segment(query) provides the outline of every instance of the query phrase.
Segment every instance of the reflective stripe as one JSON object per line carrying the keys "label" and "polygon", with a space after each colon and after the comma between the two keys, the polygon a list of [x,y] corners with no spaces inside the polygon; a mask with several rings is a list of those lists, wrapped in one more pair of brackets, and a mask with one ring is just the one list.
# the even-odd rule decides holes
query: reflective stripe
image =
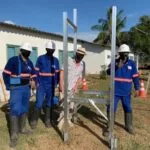
{"label": "reflective stripe", "polygon": [[49,73],[41,73],[40,71],[39,75],[42,76],[55,76],[55,74]]}
{"label": "reflective stripe", "polygon": [[134,74],[133,77],[134,78],[140,76],[138,74]]}
{"label": "reflective stripe", "polygon": [[60,72],[60,70],[55,70],[55,72]]}
{"label": "reflective stripe", "polygon": [[32,74],[25,73],[21,73],[20,76],[23,77],[30,77],[31,75]]}
{"label": "reflective stripe", "polygon": [[11,77],[17,77],[17,75],[12,74]]}
{"label": "reflective stripe", "polygon": [[132,79],[119,78],[115,78],[115,81],[126,82],[132,82]]}
{"label": "reflective stripe", "polygon": [[35,74],[30,77],[32,78],[37,77],[37,75]]}
{"label": "reflective stripe", "polygon": [[37,71],[41,70],[37,67],[35,67],[35,70]]}
{"label": "reflective stripe", "polygon": [[25,74],[16,75],[12,74],[11,77],[20,77],[18,76],[23,77],[30,77],[30,76],[32,77],[30,78],[37,77],[37,75],[36,74],[32,75],[32,76],[30,75],[32,74],[27,74],[23,73]]}
{"label": "reflective stripe", "polygon": [[11,72],[5,69],[3,72],[10,75],[11,73]]}
{"label": "reflective stripe", "polygon": [[19,75],[12,74],[11,77],[30,77],[32,75],[29,74],[23,73]]}

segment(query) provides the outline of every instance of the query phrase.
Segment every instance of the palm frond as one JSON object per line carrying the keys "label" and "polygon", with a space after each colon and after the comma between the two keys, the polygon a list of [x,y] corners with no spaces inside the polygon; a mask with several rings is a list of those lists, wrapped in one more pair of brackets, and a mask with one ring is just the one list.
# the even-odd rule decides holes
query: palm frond
{"label": "palm frond", "polygon": [[[91,26],[93,27],[90,29],[99,31],[99,33],[97,37],[94,41],[94,42],[105,45],[109,45],[110,44],[112,31],[111,32],[112,28],[111,30],[112,26],[112,7],[110,7],[107,11],[106,15],[106,19],[100,18],[98,21],[98,25]],[[119,33],[120,33],[122,28],[124,28],[126,21],[126,17],[122,17],[123,13],[123,10],[120,10],[117,14],[117,25],[116,29],[118,30],[116,30],[117,34],[116,32],[117,38],[117,44],[119,44],[120,43],[119,38]]]}

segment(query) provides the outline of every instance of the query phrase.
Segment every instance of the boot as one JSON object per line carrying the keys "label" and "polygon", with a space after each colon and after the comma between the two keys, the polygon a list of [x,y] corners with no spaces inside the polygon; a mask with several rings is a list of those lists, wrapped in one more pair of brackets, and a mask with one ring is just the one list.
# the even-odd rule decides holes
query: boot
{"label": "boot", "polygon": [[13,148],[16,147],[18,139],[19,127],[18,117],[16,116],[10,116],[10,142],[9,146]]}
{"label": "boot", "polygon": [[108,111],[107,114],[108,121],[106,125],[106,127],[103,132],[103,136],[106,137],[108,137],[110,132],[109,129],[110,119],[110,115]]}
{"label": "boot", "polygon": [[51,124],[55,126],[56,124],[57,126],[57,120],[59,117],[58,107],[57,106],[53,106],[51,109],[51,115],[50,120],[51,118]]}
{"label": "boot", "polygon": [[132,119],[132,112],[130,113],[125,112],[125,127],[126,131],[130,133],[131,134],[135,133],[133,132]]}
{"label": "boot", "polygon": [[31,118],[30,123],[31,129],[35,129],[37,125],[39,116],[40,114],[40,109],[36,107],[35,108],[34,106],[33,111],[31,115]]}
{"label": "boot", "polygon": [[[110,131],[109,127],[110,125],[110,114],[111,113],[107,112],[107,116],[108,120],[106,127],[104,130],[103,135],[105,137],[109,137]],[[114,125],[115,123],[115,112],[114,114]]]}
{"label": "boot", "polygon": [[20,123],[19,121],[20,125],[20,133],[23,134],[30,135],[32,132],[31,131],[26,129],[26,122],[27,114],[25,112],[22,116],[21,115],[19,119]]}
{"label": "boot", "polygon": [[51,115],[51,108],[50,107],[46,107],[45,112],[46,112],[45,115],[45,125],[48,129],[49,128],[53,125],[51,125],[51,119],[50,121]]}

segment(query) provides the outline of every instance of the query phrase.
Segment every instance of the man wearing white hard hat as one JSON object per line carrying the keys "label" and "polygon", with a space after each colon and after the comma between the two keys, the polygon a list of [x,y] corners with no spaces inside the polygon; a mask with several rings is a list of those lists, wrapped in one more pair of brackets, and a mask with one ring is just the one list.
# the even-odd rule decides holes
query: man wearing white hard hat
{"label": "man wearing white hard hat", "polygon": [[[7,90],[10,90],[10,98],[9,102],[10,110],[10,147],[15,147],[17,143],[18,137],[18,133],[29,134],[29,131],[25,129],[26,120],[29,107],[30,90],[30,86],[34,86],[35,84],[35,80],[36,76],[33,64],[29,58],[31,51],[32,53],[32,48],[30,43],[24,43],[20,48],[20,54],[19,56],[15,56],[9,59],[7,63],[3,72],[3,77],[5,85]],[[32,82],[32,85],[29,84]]]}
{"label": "man wearing white hard hat", "polygon": [[44,122],[46,127],[49,128],[50,128],[53,122],[53,110],[52,108],[54,104],[53,98],[54,96],[54,90],[57,85],[59,81],[59,70],[60,72],[59,66],[59,62],[57,58],[53,56],[54,51],[55,53],[56,48],[55,43],[52,41],[48,41],[45,46],[46,52],[46,54],[39,56],[37,60],[35,69],[37,74],[37,85],[36,100],[34,109],[30,124],[32,129],[36,128],[39,116],[44,103],[45,109],[45,117]]}
{"label": "man wearing white hard hat", "polygon": [[[71,97],[76,93],[79,85],[82,84],[82,80],[85,74],[85,64],[83,60],[83,59],[86,54],[86,49],[83,47],[79,47],[76,52],[74,57],[72,58],[69,57],[68,60],[68,96]],[[71,121],[72,117],[72,114],[74,110],[74,102],[70,102],[69,100],[69,112],[70,110],[69,115],[68,122],[71,127],[73,125]],[[60,74],[60,90],[61,90],[63,94],[64,92],[64,81],[63,83],[64,77],[64,70],[62,67],[62,70]],[[63,124],[61,122],[60,122],[60,124]],[[59,124],[57,125],[59,126]],[[60,125],[61,126],[63,125]]]}
{"label": "man wearing white hard hat", "polygon": [[[130,52],[130,49],[128,45],[124,44],[123,44],[119,47],[118,54],[119,52],[119,56],[116,60],[115,73],[115,94],[114,107],[114,111],[116,114],[117,107],[119,100],[121,100],[124,111],[124,113],[125,119],[124,117],[125,124],[125,128],[127,131],[128,132],[132,134],[133,133],[132,120],[132,114],[131,99],[132,85],[132,81],[134,84],[135,92],[135,96],[138,96],[139,91],[140,87],[138,74],[135,62],[132,60],[130,60],[128,56]],[[109,75],[110,73],[110,68],[107,71]],[[109,107],[108,110],[109,112]]]}

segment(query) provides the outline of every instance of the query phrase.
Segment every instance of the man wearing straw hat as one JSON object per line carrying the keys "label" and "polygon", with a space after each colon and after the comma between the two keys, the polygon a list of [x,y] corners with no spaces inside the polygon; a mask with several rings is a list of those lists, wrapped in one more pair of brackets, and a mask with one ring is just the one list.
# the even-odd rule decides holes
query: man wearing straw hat
{"label": "man wearing straw hat", "polygon": [[[82,59],[83,59],[86,53],[86,49],[82,47],[79,47],[76,52],[75,56],[72,58],[69,57],[68,60],[68,97],[72,97],[77,91],[78,87],[82,82],[83,77],[85,70],[85,64]],[[68,100],[69,102],[69,115],[68,122],[70,126],[74,125],[71,123],[72,114],[74,110],[74,102],[70,102],[70,100]],[[64,81],[63,83],[64,77],[64,72],[63,68],[60,74],[60,90],[61,90],[63,94],[64,92]]]}

